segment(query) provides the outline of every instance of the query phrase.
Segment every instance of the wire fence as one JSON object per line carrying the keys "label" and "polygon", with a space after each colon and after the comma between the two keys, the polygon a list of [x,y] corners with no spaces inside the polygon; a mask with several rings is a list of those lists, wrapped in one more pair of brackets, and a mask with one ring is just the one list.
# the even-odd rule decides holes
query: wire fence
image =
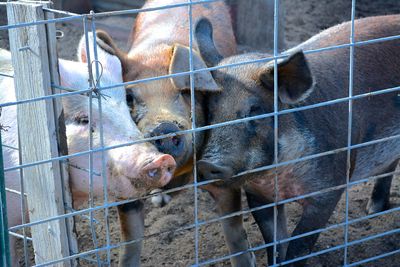
{"label": "wire fence", "polygon": [[[356,0],[351,0],[351,29],[348,43],[304,51],[304,55],[349,48],[349,80],[348,93],[346,97],[324,101],[306,106],[298,106],[283,110],[279,108],[278,89],[278,72],[274,71],[274,110],[270,113],[227,121],[211,125],[196,125],[195,74],[223,69],[273,61],[276,70],[279,60],[289,57],[289,53],[279,52],[278,42],[279,12],[279,0],[274,0],[274,45],[273,56],[266,56],[260,59],[198,69],[194,67],[193,56],[194,37],[193,6],[216,2],[222,0],[206,0],[196,1],[188,0],[187,2],[160,6],[159,7],[84,14],[77,14],[45,7],[43,12],[54,14],[63,17],[0,26],[0,31],[71,21],[80,21],[84,32],[86,52],[93,50],[93,54],[87,52],[88,87],[86,89],[65,87],[53,81],[51,85],[55,93],[28,99],[0,103],[0,108],[12,107],[30,103],[88,95],[88,124],[93,125],[93,104],[99,108],[99,146],[94,146],[94,135],[90,130],[88,147],[82,151],[24,163],[20,152],[17,166],[4,167],[4,176],[17,171],[19,176],[20,190],[10,188],[0,191],[2,198],[1,207],[5,207],[5,192],[26,196],[24,185],[23,170],[50,163],[58,162],[72,169],[74,168],[89,174],[89,207],[77,211],[70,206],[65,206],[65,213],[38,220],[29,221],[26,217],[26,204],[22,196],[20,200],[22,223],[8,228],[9,235],[23,240],[24,259],[25,267],[30,265],[28,243],[32,241],[32,237],[28,236],[27,229],[51,222],[60,221],[77,216],[83,216],[88,220],[94,249],[86,251],[71,250],[67,256],[38,263],[34,266],[52,266],[59,263],[65,263],[75,259],[81,259],[93,263],[98,266],[111,265],[113,250],[168,233],[193,230],[194,234],[194,257],[192,266],[203,266],[217,264],[246,253],[259,251],[269,247],[273,248],[273,266],[284,266],[334,251],[343,251],[343,266],[357,266],[400,253],[400,249],[374,256],[354,262],[349,260],[349,247],[382,237],[398,234],[400,229],[394,229],[355,240],[349,239],[349,226],[387,214],[399,213],[400,207],[396,207],[377,213],[350,219],[349,210],[349,191],[353,186],[399,174],[397,171],[362,178],[351,182],[351,154],[354,150],[394,140],[399,142],[400,134],[354,144],[352,140],[353,121],[353,101],[400,91],[400,85],[355,95],[353,90],[354,68],[354,48],[400,39],[399,35],[361,41],[355,41],[355,16]],[[168,193],[190,189],[194,189],[194,222],[171,230],[150,234],[134,240],[123,241],[113,245],[110,236],[110,208],[133,203],[153,197],[161,193],[150,194],[112,202],[109,196],[109,183],[107,169],[106,152],[120,148],[182,135],[193,135],[193,163],[199,159],[194,145],[196,141],[196,133],[218,128],[267,118],[274,118],[274,156],[273,164],[259,167],[236,174],[223,182],[229,185],[241,184],[244,176],[340,153],[346,153],[346,183],[286,199],[279,199],[279,191],[278,172],[274,176],[274,202],[253,208],[244,208],[240,211],[202,221],[199,216],[199,188],[212,184],[219,184],[221,180],[199,181],[196,164],[193,168],[193,183],[162,191]],[[105,17],[133,14],[186,6],[189,17],[188,37],[189,41],[189,71],[107,85],[101,84],[102,64],[99,60],[96,42],[96,20]],[[190,129],[140,139],[113,145],[105,145],[102,112],[105,104],[103,97],[108,90],[164,79],[185,76],[190,76],[191,124]],[[281,162],[279,160],[279,119],[284,115],[341,104],[348,104],[348,115],[347,142],[346,146]],[[246,250],[218,257],[211,256],[205,260],[200,257],[200,227],[272,207],[274,212],[273,225],[274,229],[273,242],[252,247]],[[345,220],[319,229],[282,239],[277,236],[278,222],[278,206],[343,189],[345,193]],[[344,243],[293,259],[278,262],[278,246],[297,239],[339,228],[344,228]],[[98,211],[104,211],[105,233],[105,246],[100,246],[95,228],[98,222],[93,214]],[[94,201],[94,177],[102,177],[102,205],[97,205]],[[75,165],[68,160],[84,156],[88,157],[89,165],[85,167]],[[101,153],[101,172],[94,170],[95,153]],[[3,138],[2,148],[19,151],[19,147],[6,143]],[[0,72],[1,77],[15,79],[14,74]],[[89,41],[90,37],[94,40],[92,49]],[[7,219],[2,216],[2,227]],[[106,253],[105,260],[99,253]],[[7,245],[7,241],[3,240],[2,244]],[[8,262],[4,257],[3,262]]]}

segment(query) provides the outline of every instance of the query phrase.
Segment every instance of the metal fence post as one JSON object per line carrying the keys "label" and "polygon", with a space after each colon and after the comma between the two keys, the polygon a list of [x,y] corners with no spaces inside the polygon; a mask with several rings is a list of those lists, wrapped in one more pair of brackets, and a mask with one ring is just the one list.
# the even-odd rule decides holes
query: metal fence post
{"label": "metal fence post", "polygon": [[[41,24],[22,28],[10,29],[9,33],[14,71],[14,80],[17,100],[30,99],[51,94],[51,76],[45,25]],[[59,156],[59,151],[57,141],[57,130],[55,122],[54,104],[52,100],[45,100],[19,105],[17,110],[18,126],[20,141],[20,150],[23,164],[53,158]],[[35,221],[46,218],[57,216],[65,213],[60,165],[57,161],[23,169],[24,179],[24,186],[26,190],[27,196],[30,221]],[[70,252],[65,220],[61,219],[50,222],[32,226],[31,230],[35,254],[35,263],[39,264],[69,256]],[[15,24],[43,20],[45,19],[43,7],[50,2],[20,2],[7,2],[7,12],[9,24]],[[69,261],[57,264],[55,266],[70,266]]]}
{"label": "metal fence post", "polygon": [[[10,260],[9,239],[8,235],[7,212],[6,196],[5,185],[5,177],[4,172],[3,161],[2,146],[0,146],[0,234],[0,247],[1,253],[0,262],[0,266],[11,266]],[[0,145],[1,143],[1,129],[0,131]]]}

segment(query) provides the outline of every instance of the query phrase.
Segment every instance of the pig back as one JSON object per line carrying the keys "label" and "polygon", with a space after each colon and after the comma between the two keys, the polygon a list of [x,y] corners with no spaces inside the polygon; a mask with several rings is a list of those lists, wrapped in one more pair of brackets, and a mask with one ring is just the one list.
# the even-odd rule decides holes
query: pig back
{"label": "pig back", "polygon": [[[356,45],[354,49],[353,80],[353,95],[358,95],[400,86],[400,76],[396,73],[400,66],[400,39],[369,44]],[[353,101],[352,144],[367,142],[400,133],[395,126],[400,117],[400,100],[397,92],[393,92],[360,98]],[[300,105],[308,105],[349,97],[350,61],[350,47],[345,47],[306,55],[309,66],[313,74],[315,83],[313,93]],[[327,144],[320,150],[329,150],[347,146],[348,106],[348,102],[344,101],[340,103],[297,113],[294,118],[303,125],[313,129],[316,138],[321,140],[321,144]],[[355,20],[355,41],[357,42],[397,35],[400,31],[400,15],[390,15]],[[347,22],[322,32],[294,49],[303,49],[304,51],[349,43],[351,23]]]}
{"label": "pig back", "polygon": [[[396,70],[400,65],[400,52],[399,54],[400,39],[393,40],[361,45],[356,45],[354,49],[353,80],[353,95],[379,90],[399,85],[400,83],[400,76],[396,74]],[[321,52],[308,54],[306,57],[316,82],[314,91],[307,100],[307,104],[314,102],[319,102],[347,96],[349,87],[350,47],[345,47]],[[400,31],[400,15],[372,17],[361,19],[355,21],[355,42],[360,42],[375,39],[398,35]],[[331,28],[313,37],[297,47],[291,49],[291,51],[301,49],[305,51],[339,45],[348,44],[350,40],[350,35],[351,23],[347,22]]]}
{"label": "pig back", "polygon": [[[140,13],[137,17],[135,24],[130,36],[131,44],[131,50],[147,50],[151,46],[156,46],[160,44],[174,45],[176,43],[189,46],[189,10],[187,5],[182,7]],[[232,28],[231,16],[228,8],[224,2],[215,2],[213,3],[208,3],[193,5],[192,10],[192,25],[193,29],[199,19],[205,17],[211,21],[214,30],[213,34],[216,46],[220,54],[225,57],[230,56],[236,53],[236,43]],[[149,8],[175,4],[186,3],[186,0],[151,0],[146,2],[143,8]],[[196,50],[198,44],[194,43]]]}

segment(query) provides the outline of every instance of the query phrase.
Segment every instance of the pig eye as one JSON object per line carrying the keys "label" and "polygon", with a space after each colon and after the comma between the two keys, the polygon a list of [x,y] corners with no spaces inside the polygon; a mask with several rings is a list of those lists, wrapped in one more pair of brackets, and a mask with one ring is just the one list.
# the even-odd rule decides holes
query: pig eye
{"label": "pig eye", "polygon": [[250,108],[249,112],[249,116],[254,116],[259,115],[264,113],[264,111],[262,107],[257,105],[252,105]]}
{"label": "pig eye", "polygon": [[189,90],[182,90],[181,89],[180,94],[186,101],[190,101],[191,97],[191,91]]}
{"label": "pig eye", "polygon": [[134,102],[133,96],[131,94],[127,94],[126,97],[126,99],[128,106],[132,106],[133,104],[133,100]]}
{"label": "pig eye", "polygon": [[74,118],[74,122],[81,125],[86,125],[90,122],[89,121],[88,115],[84,114],[80,114],[78,115]]}
{"label": "pig eye", "polygon": [[131,116],[134,122],[137,123],[145,116],[146,112],[146,107],[143,103],[139,102],[138,103],[134,97],[133,102],[134,103],[130,106]]}

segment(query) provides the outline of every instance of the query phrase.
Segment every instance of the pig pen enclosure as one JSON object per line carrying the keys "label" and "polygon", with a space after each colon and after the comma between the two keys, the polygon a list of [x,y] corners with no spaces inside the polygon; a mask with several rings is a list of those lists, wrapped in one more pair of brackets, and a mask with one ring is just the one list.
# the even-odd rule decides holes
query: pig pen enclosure
{"label": "pig pen enclosure", "polygon": [[[62,173],[65,179],[67,165],[66,160],[80,155],[74,154],[64,155],[62,142],[58,141],[60,151],[47,151],[42,155],[33,158],[25,157],[19,166],[5,167],[5,174],[23,168],[23,179],[32,178],[31,184],[24,185],[22,193],[1,188],[1,207],[4,211],[5,192],[27,194],[29,209],[41,203],[54,205],[46,200],[29,199],[32,189],[38,178],[29,174],[33,166],[48,166],[50,162],[59,174],[53,174],[57,183],[49,186],[48,194],[57,194],[54,208],[58,213],[31,219],[8,229],[9,236],[18,237],[16,254],[21,266],[52,266],[58,264],[73,265],[77,259],[80,266],[116,266],[118,262],[118,253],[121,242],[116,205],[135,201],[131,199],[120,202],[110,202],[102,197],[78,210],[73,210],[68,194],[59,192],[66,185],[58,176]],[[222,219],[217,216],[213,199],[200,187],[205,183],[200,181],[171,190],[172,200],[163,208],[152,207],[149,196],[142,197],[145,203],[145,228],[141,266],[230,266],[230,254],[225,243],[220,223]],[[53,129],[63,123],[55,119],[61,114],[59,98],[88,92],[93,102],[102,101],[102,97],[96,97],[104,88],[96,83],[97,77],[91,77],[86,90],[68,91],[60,85],[55,70],[56,49],[60,58],[76,60],[76,51],[82,35],[96,29],[104,29],[127,51],[128,36],[136,14],[147,10],[133,9],[124,11],[104,12],[93,7],[96,12],[80,15],[52,9],[47,2],[35,2],[35,8],[40,10],[31,17],[11,18],[8,13],[8,26],[5,5],[0,5],[0,48],[10,49],[7,30],[24,29],[37,32],[39,39],[29,38],[25,41],[40,42],[39,47],[47,47],[45,54],[41,48],[39,55],[51,73],[35,73],[36,77],[47,75],[47,82],[51,82],[54,91],[48,95],[21,95],[20,101],[0,103],[1,108],[13,105],[23,106],[29,103],[51,103],[53,115],[46,114],[50,117],[34,127],[48,128],[48,135],[55,140]],[[308,266],[400,266],[400,186],[398,176],[393,181],[390,198],[391,208],[378,214],[367,215],[365,211],[368,199],[371,193],[373,181],[382,177],[366,177],[362,181],[350,182],[342,187],[346,190],[327,225],[321,232],[312,254],[306,256]],[[277,11],[267,13],[277,15],[268,21],[285,25],[284,37],[285,47],[289,48],[307,39],[322,30],[345,21],[369,16],[400,13],[399,1],[337,0],[280,0],[275,2],[284,13]],[[266,266],[267,258],[265,248],[283,241],[278,240],[266,245],[243,197],[243,222],[259,266]],[[294,201],[305,196],[294,199],[280,200],[286,202],[289,233],[293,230],[301,215],[301,207]],[[21,53],[37,55],[38,43],[25,44],[21,41],[11,45],[12,57],[19,58]],[[283,49],[277,47],[279,36],[277,27],[269,34],[276,39],[265,51],[275,55],[272,60],[284,57]],[[237,34],[240,52],[263,51],[259,43],[248,43]],[[0,221],[2,257],[1,261],[6,267],[6,231],[4,218]],[[47,250],[58,245],[67,246],[56,254],[48,254],[46,258],[34,257],[42,250]],[[349,35],[349,43],[336,47],[328,47],[325,51],[345,48],[352,49],[359,44]],[[349,154],[359,146],[368,146],[370,142],[354,145],[350,141],[348,146],[340,149]],[[88,142],[86,155],[108,150],[114,147],[101,147],[94,150]],[[214,2],[214,1],[189,1],[180,5],[190,10],[193,5]],[[50,227],[58,227],[65,234],[58,239]],[[101,67],[95,64],[88,64],[88,73],[100,73],[94,69]],[[349,95],[345,100],[349,105],[359,97],[369,97]],[[189,134],[206,129],[195,125],[194,129],[183,134]],[[382,142],[400,137],[391,135],[383,140],[372,140],[371,142]],[[382,93],[400,90],[399,88],[380,88]],[[229,6],[237,10],[239,6],[235,1],[228,1]],[[36,131],[31,129],[18,129],[28,135]],[[164,138],[158,136],[139,141],[144,142]],[[281,116],[280,109],[266,116]],[[325,49],[305,52],[323,54]],[[36,235],[49,235],[48,239],[40,239]],[[3,142],[3,151],[12,147]],[[258,27],[258,32],[274,29]],[[371,43],[388,41],[384,39],[368,41]],[[143,81],[128,81],[121,84],[147,82]],[[273,266],[287,265],[291,262],[281,262]],[[2,134],[8,130],[6,125],[2,125]],[[39,242],[57,242],[53,246]],[[11,79],[10,75],[0,73],[4,77]],[[322,103],[319,105],[331,105],[336,103]],[[24,141],[20,135],[20,148]],[[132,145],[138,141],[121,145]],[[25,2],[28,7],[33,2]],[[9,5],[20,3],[12,1]],[[45,5],[43,10],[37,6]],[[38,246],[33,248],[32,241]],[[239,16],[235,22],[240,23]],[[393,39],[398,36],[387,36]]]}

